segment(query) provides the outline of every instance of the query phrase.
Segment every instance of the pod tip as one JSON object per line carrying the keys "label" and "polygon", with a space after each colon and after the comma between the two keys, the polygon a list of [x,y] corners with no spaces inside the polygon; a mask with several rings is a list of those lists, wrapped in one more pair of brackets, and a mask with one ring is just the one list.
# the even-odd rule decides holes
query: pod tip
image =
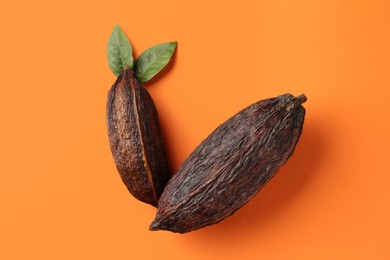
{"label": "pod tip", "polygon": [[300,102],[301,103],[305,103],[307,101],[307,97],[303,94],[299,95],[297,98]]}
{"label": "pod tip", "polygon": [[161,230],[160,226],[159,228],[159,223],[155,221],[153,221],[150,226],[149,229],[150,231],[154,231]]}

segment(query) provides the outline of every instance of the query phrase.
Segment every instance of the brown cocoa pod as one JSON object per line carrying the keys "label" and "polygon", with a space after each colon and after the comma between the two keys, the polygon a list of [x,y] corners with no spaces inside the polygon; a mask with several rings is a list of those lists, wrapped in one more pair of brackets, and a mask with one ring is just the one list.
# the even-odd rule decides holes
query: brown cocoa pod
{"label": "brown cocoa pod", "polygon": [[239,112],[217,128],[198,146],[182,164],[177,172],[167,184],[158,204],[158,211],[155,219],[150,226],[150,230],[168,230],[174,232],[183,233],[195,230],[218,222],[233,214],[237,210],[247,203],[274,175],[292,154],[302,131],[305,111],[301,104],[306,101],[306,97],[302,95],[296,98],[290,94],[286,94],[277,97],[264,100],[255,103]]}
{"label": "brown cocoa pod", "polygon": [[107,100],[106,115],[109,141],[112,154],[118,171],[123,181],[130,192],[134,197],[141,201],[157,206],[158,200],[170,176],[168,168],[168,164],[159,124],[158,115],[153,101],[147,90],[140,83],[135,76],[133,70],[127,67],[118,77],[115,83],[109,91]]}

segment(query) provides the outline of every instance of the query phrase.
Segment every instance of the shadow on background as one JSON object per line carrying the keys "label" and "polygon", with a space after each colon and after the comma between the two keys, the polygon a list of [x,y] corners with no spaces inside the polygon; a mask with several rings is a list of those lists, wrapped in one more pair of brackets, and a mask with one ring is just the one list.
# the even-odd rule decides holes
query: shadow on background
{"label": "shadow on background", "polygon": [[[168,139],[166,134],[165,133],[169,132],[169,124],[165,124],[165,123],[161,121],[161,116],[159,113],[160,128],[163,138],[165,149],[167,151],[168,163],[169,170],[170,176],[173,176],[177,169],[172,165],[174,165],[174,161],[172,157],[169,153],[173,148],[171,147],[175,145],[173,141]],[[157,74],[150,80],[144,83],[142,83],[145,88],[149,91],[149,89],[158,84],[154,84],[157,82],[167,74],[168,74],[171,69],[175,66],[178,48],[179,48],[179,44],[178,44],[168,64]],[[159,110],[158,105],[156,108],[158,113]]]}
{"label": "shadow on background", "polygon": [[305,186],[309,185],[311,179],[316,174],[316,170],[319,166],[326,150],[324,127],[315,122],[311,122],[304,125],[304,130],[293,155],[269,183],[246,205],[237,211],[236,213],[219,223],[191,233],[189,233],[192,242],[197,243],[204,243],[205,239],[213,241],[219,244],[223,239],[223,243],[234,244],[234,242],[245,240],[246,235],[253,237],[251,233],[260,233],[263,228],[272,223],[273,219],[276,219],[278,215],[283,214],[283,209],[292,202],[297,195],[304,190]]}

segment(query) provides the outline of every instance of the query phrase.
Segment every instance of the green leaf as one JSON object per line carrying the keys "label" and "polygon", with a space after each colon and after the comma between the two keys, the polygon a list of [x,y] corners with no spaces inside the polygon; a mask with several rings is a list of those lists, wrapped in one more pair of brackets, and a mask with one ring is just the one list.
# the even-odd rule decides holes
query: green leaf
{"label": "green leaf", "polygon": [[132,47],[128,39],[125,34],[121,29],[118,24],[116,24],[109,39],[107,47],[107,54],[109,66],[112,72],[117,76],[123,71],[126,66],[133,67],[133,60]]}
{"label": "green leaf", "polygon": [[146,50],[140,55],[135,64],[135,72],[139,80],[143,83],[151,79],[167,65],[171,58],[177,46],[177,42],[169,42],[167,43],[159,44],[152,47]]}

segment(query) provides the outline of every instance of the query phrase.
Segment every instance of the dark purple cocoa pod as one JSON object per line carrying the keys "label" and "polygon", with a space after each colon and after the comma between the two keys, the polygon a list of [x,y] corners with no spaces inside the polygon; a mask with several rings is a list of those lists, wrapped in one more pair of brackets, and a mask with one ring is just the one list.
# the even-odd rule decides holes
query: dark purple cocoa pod
{"label": "dark purple cocoa pod", "polygon": [[150,204],[156,207],[160,196],[170,176],[168,168],[168,164],[156,109],[152,99],[148,92],[139,82],[130,68],[126,68],[118,77],[115,83],[108,93],[106,112],[107,126],[110,146],[117,169],[123,181],[131,194],[139,200]]}
{"label": "dark purple cocoa pod", "polygon": [[168,230],[173,232],[186,233],[218,222],[231,215],[245,204],[260,191],[263,186],[268,182],[292,154],[302,131],[305,111],[301,104],[306,101],[306,97],[302,95],[296,98],[290,94],[285,94],[277,97],[264,100],[255,103],[239,112],[217,128],[195,149],[179,168],[177,174],[173,176],[166,186],[158,204],[158,211],[155,219],[151,225],[149,230]]}

